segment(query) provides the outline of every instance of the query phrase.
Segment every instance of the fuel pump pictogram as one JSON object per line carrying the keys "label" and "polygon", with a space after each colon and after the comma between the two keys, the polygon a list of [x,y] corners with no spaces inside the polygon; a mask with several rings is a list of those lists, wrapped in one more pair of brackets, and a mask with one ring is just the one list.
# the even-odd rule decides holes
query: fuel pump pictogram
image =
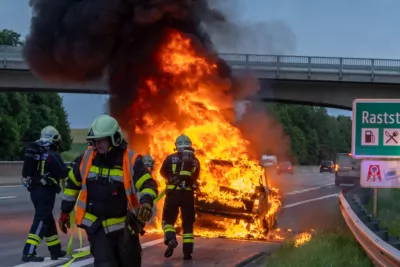
{"label": "fuel pump pictogram", "polygon": [[375,137],[372,131],[370,130],[366,130],[368,131],[365,131],[364,137],[365,143],[372,144],[376,143],[375,142]]}

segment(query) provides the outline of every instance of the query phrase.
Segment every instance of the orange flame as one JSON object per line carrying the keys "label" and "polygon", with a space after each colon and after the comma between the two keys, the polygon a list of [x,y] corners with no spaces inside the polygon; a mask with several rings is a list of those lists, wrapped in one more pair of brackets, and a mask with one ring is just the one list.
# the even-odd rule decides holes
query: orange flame
{"label": "orange flame", "polygon": [[[163,76],[173,88],[173,104],[159,103],[165,106],[165,112],[155,114],[151,109],[147,110],[143,118],[145,124],[135,128],[135,132],[130,139],[134,139],[136,134],[148,136],[149,151],[155,161],[155,172],[158,176],[160,167],[165,157],[174,151],[176,137],[182,133],[188,135],[191,139],[201,166],[200,183],[200,190],[206,197],[199,198],[210,203],[217,201],[229,207],[244,207],[243,199],[249,199],[249,194],[254,193],[257,185],[262,181],[264,188],[268,188],[265,171],[256,161],[249,158],[247,148],[248,143],[237,128],[229,122],[223,114],[228,109],[233,109],[233,100],[229,93],[231,86],[230,80],[219,77],[216,61],[212,63],[210,57],[200,56],[199,52],[195,50],[191,41],[180,33],[174,31],[168,40],[160,50],[160,63]],[[278,189],[269,187],[271,193],[267,199],[258,201],[258,205],[268,206],[267,212],[261,216],[262,218],[253,222],[223,220],[215,221],[218,231],[207,228],[195,227],[197,235],[212,237],[221,235],[233,238],[248,238],[250,233],[253,237],[264,236],[263,223],[271,228],[275,222],[276,215],[281,206]],[[137,102],[132,105],[132,111],[146,105],[144,90],[151,95],[160,94],[163,89],[156,78],[148,78],[145,83],[147,88],[141,88]],[[234,164],[228,168],[223,166],[213,167],[209,164],[211,159],[228,160]],[[182,119],[178,122],[168,113],[169,105],[174,105],[173,109]],[[238,193],[228,193],[221,190],[220,186],[236,189]],[[165,182],[159,175],[160,191],[165,188]],[[161,230],[160,217],[156,218],[157,230]],[[130,118],[134,118],[135,114],[130,114]]]}
{"label": "orange flame", "polygon": [[[294,240],[294,245],[295,247],[299,247],[310,241],[312,237],[312,234],[308,232],[303,232],[297,235],[296,236]],[[315,230],[311,230],[312,233]]]}

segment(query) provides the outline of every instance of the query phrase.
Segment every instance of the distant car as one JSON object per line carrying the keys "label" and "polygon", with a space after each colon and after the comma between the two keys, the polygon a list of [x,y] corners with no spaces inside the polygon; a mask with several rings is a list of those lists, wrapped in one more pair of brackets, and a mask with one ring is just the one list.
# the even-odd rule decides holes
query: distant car
{"label": "distant car", "polygon": [[273,166],[273,167],[277,165],[277,157],[273,155],[262,155],[260,161],[260,165],[262,165],[264,167],[269,167]]}
{"label": "distant car", "polygon": [[353,159],[351,153],[338,153],[336,157],[335,174],[335,185],[338,186],[343,183],[344,184],[354,184],[360,181],[360,170],[361,160],[357,159]]}
{"label": "distant car", "polygon": [[286,173],[293,175],[293,167],[291,163],[292,162],[286,161],[282,162],[280,162],[277,166],[277,174]]}
{"label": "distant car", "polygon": [[327,172],[333,173],[334,171],[334,165],[333,161],[330,161],[325,160],[321,161],[320,169],[320,173]]}

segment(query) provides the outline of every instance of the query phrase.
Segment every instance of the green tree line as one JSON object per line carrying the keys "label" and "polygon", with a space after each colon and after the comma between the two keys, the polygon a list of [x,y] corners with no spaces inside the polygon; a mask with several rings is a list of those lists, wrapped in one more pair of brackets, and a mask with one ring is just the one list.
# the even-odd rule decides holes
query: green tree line
{"label": "green tree line", "polygon": [[[40,136],[41,129],[48,125],[52,125],[58,129],[62,137],[62,142],[60,148],[61,151],[68,151],[71,147],[72,142],[71,133],[66,112],[63,106],[62,99],[60,95],[56,93],[38,93],[34,92],[30,93],[14,92],[0,92],[0,160],[18,160],[22,158],[25,143],[37,140]],[[16,46],[23,45],[19,34],[9,30],[0,30],[0,45],[7,45]]]}
{"label": "green tree line", "polygon": [[267,108],[270,114],[272,114],[282,125],[286,134],[291,139],[291,154],[288,156],[291,160],[303,165],[311,165],[320,164],[320,160],[335,160],[336,153],[346,153],[350,152],[351,146],[351,137],[352,125],[351,118],[343,115],[337,116],[330,116],[326,108],[288,104],[270,104]]}

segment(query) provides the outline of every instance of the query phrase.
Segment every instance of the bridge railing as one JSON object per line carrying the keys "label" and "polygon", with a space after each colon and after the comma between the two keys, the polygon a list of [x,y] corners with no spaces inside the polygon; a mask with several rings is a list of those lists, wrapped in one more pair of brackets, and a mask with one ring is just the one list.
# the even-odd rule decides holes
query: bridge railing
{"label": "bridge railing", "polygon": [[[400,75],[400,60],[390,59],[351,58],[327,57],[294,56],[280,55],[269,55],[241,54],[221,53],[220,57],[227,61],[234,69],[248,69],[278,73],[283,72],[324,73],[329,73],[341,75],[357,74],[364,75]],[[0,68],[9,69],[29,69],[23,58],[22,53],[22,47],[0,46]]]}

